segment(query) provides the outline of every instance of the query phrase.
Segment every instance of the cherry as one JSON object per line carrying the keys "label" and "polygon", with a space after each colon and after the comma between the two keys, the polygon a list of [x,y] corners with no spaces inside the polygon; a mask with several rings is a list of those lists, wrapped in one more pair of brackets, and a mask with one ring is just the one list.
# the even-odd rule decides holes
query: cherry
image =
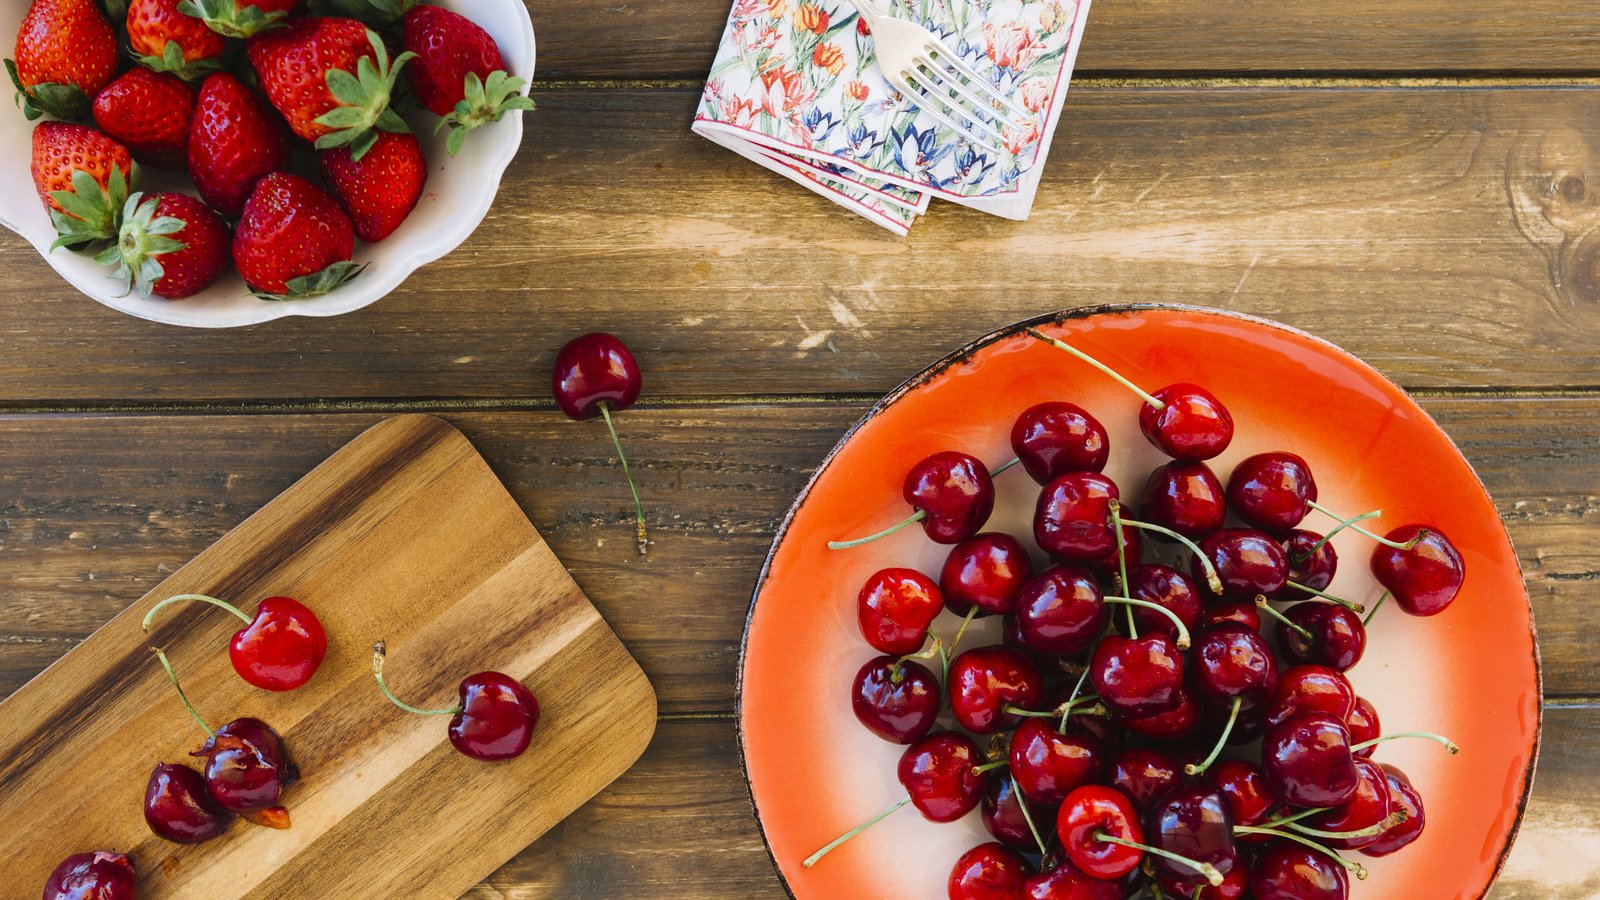
{"label": "cherry", "polygon": [[225,832],[235,817],[215,801],[207,791],[204,779],[198,771],[180,764],[158,764],[152,772],[145,792],[144,813],[149,828],[157,836],[176,843],[196,843],[211,839]]}
{"label": "cherry", "polygon": [[1390,592],[1405,611],[1415,616],[1430,616],[1440,613],[1450,605],[1458,594],[1465,576],[1463,558],[1444,534],[1434,528],[1411,524],[1398,527],[1387,534],[1386,540],[1403,543],[1417,542],[1408,549],[1398,549],[1382,544],[1374,548],[1370,566],[1373,576]]}
{"label": "cherry", "polygon": [[1225,706],[1238,699],[1243,710],[1264,706],[1273,696],[1278,684],[1278,668],[1272,650],[1258,632],[1236,623],[1209,625],[1196,636],[1190,670],[1200,691],[1207,699]]}
{"label": "cherry", "polygon": [[1221,879],[1208,879],[1194,863],[1208,863],[1225,877],[1240,861],[1233,833],[1234,822],[1227,802],[1219,791],[1204,785],[1180,785],[1161,798],[1145,817],[1145,832],[1152,845],[1177,856],[1155,855],[1151,861],[1158,877],[1166,877],[1182,882],[1209,880],[1215,887]]}
{"label": "cherry", "polygon": [[[1126,845],[1142,843],[1144,836],[1131,800],[1114,788],[1098,785],[1084,785],[1071,792],[1060,810],[1056,825],[1058,837],[1071,862],[1085,873],[1097,879],[1110,880],[1121,878],[1136,868],[1144,855],[1140,848]],[[1107,836],[1116,838],[1117,842],[1106,840]]]}
{"label": "cherry", "polygon": [[325,656],[327,644],[325,631],[314,613],[302,604],[288,597],[270,597],[261,601],[253,618],[229,603],[214,597],[198,594],[180,594],[163,600],[150,609],[141,625],[147,634],[155,617],[162,608],[177,602],[200,601],[225,609],[247,624],[230,639],[229,651],[230,661],[241,678],[257,687],[273,691],[288,691],[299,687],[311,679]]}
{"label": "cherry", "polygon": [[[1382,734],[1380,721],[1375,707],[1364,698],[1357,697],[1351,711],[1346,717],[1346,723],[1353,745],[1359,745],[1373,740]],[[1371,758],[1376,748],[1376,743],[1356,751],[1356,756]]]}
{"label": "cherry", "polygon": [[914,653],[924,645],[929,627],[940,612],[943,604],[941,591],[931,578],[916,570],[905,568],[885,568],[869,577],[858,594],[858,619],[861,631],[868,644],[883,653],[898,656]]}
{"label": "cherry", "polygon": [[1022,900],[1120,900],[1125,895],[1122,887],[1116,882],[1100,880],[1089,875],[1068,860],[1060,860],[1055,866],[1028,879],[1021,895]]}
{"label": "cherry", "polygon": [[1014,900],[1019,896],[1030,873],[1027,863],[1014,852],[998,842],[989,842],[969,849],[958,859],[948,879],[948,895],[951,900]]}
{"label": "cherry", "polygon": [[513,677],[499,672],[487,671],[472,674],[463,679],[458,686],[460,705],[439,709],[421,709],[402,702],[387,687],[383,675],[386,647],[382,640],[373,646],[372,668],[375,679],[384,695],[395,705],[408,712],[421,715],[452,715],[448,730],[449,741],[462,754],[481,761],[502,761],[520,756],[528,747],[540,715],[539,703],[532,693]]}
{"label": "cherry", "polygon": [[1285,658],[1292,663],[1322,665],[1342,672],[1351,668],[1362,658],[1366,644],[1366,630],[1359,615],[1341,606],[1330,602],[1310,601],[1300,603],[1287,610],[1277,629],[1278,645]]}
{"label": "cherry", "polygon": [[1014,610],[1017,633],[1026,646],[1040,652],[1056,655],[1072,655],[1091,648],[1109,618],[1099,587],[1092,575],[1077,566],[1066,564],[1047,569],[1030,580],[1022,589]]}
{"label": "cherry", "polygon": [[1295,715],[1268,730],[1262,744],[1263,769],[1274,795],[1288,805],[1320,808],[1338,806],[1357,792],[1360,780],[1346,727],[1341,720],[1324,713],[1310,712]]}
{"label": "cherry", "polygon": [[945,606],[957,615],[965,616],[976,606],[982,614],[1002,615],[1011,611],[1024,585],[1032,574],[1032,566],[1026,550],[1016,538],[1004,533],[990,532],[977,535],[961,542],[952,549],[941,570],[940,583]]}
{"label": "cherry", "polygon": [[1071,403],[1052,401],[1038,404],[1027,409],[1018,417],[1011,431],[1011,445],[1026,471],[1037,483],[1044,484],[1067,473],[1080,471],[1101,472],[1109,457],[1109,439],[1101,423],[1083,409]]}
{"label": "cherry", "polygon": [[1006,711],[1007,707],[1028,709],[1037,705],[1044,695],[1043,681],[1036,667],[1020,651],[1001,645],[966,650],[951,661],[947,681],[951,711],[961,727],[976,734],[988,734],[1014,728],[1022,717]]}
{"label": "cherry", "polygon": [[1182,782],[1181,767],[1172,757],[1158,750],[1147,748],[1127,748],[1112,755],[1106,766],[1106,782],[1129,797],[1137,810],[1146,811],[1166,792]]}
{"label": "cherry", "polygon": [[1255,603],[1220,601],[1206,604],[1202,612],[1200,623],[1202,628],[1225,622],[1233,622],[1253,630],[1259,631],[1261,627],[1260,611]]}
{"label": "cherry", "polygon": [[[1226,799],[1234,825],[1254,827],[1261,825],[1273,816],[1279,804],[1272,794],[1263,771],[1259,766],[1246,760],[1231,759],[1219,762],[1208,771],[1207,781]],[[1253,843],[1265,843],[1270,836],[1253,834],[1239,834],[1237,840]]]}
{"label": "cherry", "polygon": [[940,544],[956,544],[978,533],[993,511],[994,489],[990,473],[979,460],[967,454],[954,451],[942,451],[921,459],[908,473],[903,485],[903,498],[915,510],[910,516],[877,533],[853,540],[828,542],[829,549],[844,549],[862,545],[893,534],[914,523],[921,522],[928,538]]}
{"label": "cherry", "polygon": [[1095,559],[1081,560],[1077,562],[1103,579],[1114,581],[1119,578],[1124,560],[1129,567],[1137,566],[1142,561],[1142,533],[1136,526],[1124,523],[1122,527],[1123,549],[1121,558],[1115,548],[1105,556]]}
{"label": "cherry", "polygon": [[[1389,792],[1384,771],[1369,759],[1357,757],[1354,762],[1358,777],[1357,789],[1348,799],[1326,811],[1304,820],[1304,824],[1320,831],[1331,832],[1359,832],[1387,822],[1391,810]],[[1336,838],[1325,835],[1321,836],[1329,846],[1340,849],[1358,849],[1373,843],[1382,835],[1382,831],[1368,836]]]}
{"label": "cherry", "polygon": [[1220,455],[1231,442],[1234,427],[1231,415],[1217,398],[1202,388],[1193,384],[1177,383],[1160,389],[1152,396],[1163,405],[1159,409],[1148,403],[1140,409],[1140,426],[1147,439],[1169,456],[1181,460],[1206,460]]}
{"label": "cherry", "polygon": [[1107,476],[1090,472],[1078,472],[1061,476],[1045,486],[1038,499],[1033,524],[1035,541],[1045,553],[1073,560],[1097,560],[1116,553],[1116,542],[1111,525],[1109,501],[1117,499],[1119,494],[1116,484]]}
{"label": "cherry", "polygon": [[[1302,586],[1320,590],[1328,589],[1337,571],[1338,555],[1332,543],[1316,533],[1302,529],[1293,529],[1282,543],[1289,561],[1288,580]],[[1286,586],[1275,599],[1292,600],[1314,596],[1302,588]]]}
{"label": "cherry", "polygon": [[1298,525],[1309,512],[1317,497],[1317,488],[1309,467],[1304,459],[1292,453],[1278,451],[1258,454],[1245,459],[1235,466],[1227,485],[1227,500],[1231,509],[1251,526],[1274,533],[1284,533]]}
{"label": "cherry", "polygon": [[1203,461],[1179,461],[1168,463],[1152,471],[1146,484],[1140,509],[1141,519],[1171,529],[1191,538],[1198,539],[1222,527],[1226,512],[1223,487],[1217,477]]}
{"label": "cherry", "polygon": [[1421,797],[1401,770],[1391,765],[1383,764],[1381,768],[1384,772],[1391,808],[1404,814],[1406,818],[1391,827],[1375,840],[1360,849],[1364,855],[1379,857],[1396,852],[1416,840],[1425,828],[1425,815]]}
{"label": "cherry", "polygon": [[252,718],[240,718],[229,722],[218,729],[193,756],[205,758],[205,779],[208,792],[225,809],[272,827],[288,827],[288,814],[279,804],[283,788],[298,778],[298,770],[287,757],[280,736],[262,721]]}
{"label": "cherry", "polygon": [[1170,741],[1192,734],[1199,728],[1203,719],[1203,708],[1192,689],[1186,684],[1181,684],[1178,691],[1179,703],[1170,710],[1145,717],[1122,717],[1121,722],[1128,731],[1151,739]]}
{"label": "cherry", "polygon": [[647,552],[648,541],[642,505],[612,420],[611,413],[629,408],[637,402],[641,391],[642,379],[636,360],[620,338],[605,332],[592,332],[572,339],[557,352],[552,373],[552,391],[558,405],[566,416],[575,420],[586,420],[599,416],[603,417],[634,499],[636,510],[636,538],[640,554]]}
{"label": "cherry", "polygon": [[1343,868],[1324,853],[1281,839],[1269,845],[1257,859],[1249,880],[1250,893],[1257,900],[1348,900],[1348,880]]}
{"label": "cherry", "polygon": [[1100,769],[1101,757],[1098,742],[1080,734],[1064,734],[1056,730],[1052,719],[1030,718],[1019,726],[1012,736],[1008,754],[1010,772],[1023,796],[1031,802],[1053,807],[1059,805],[1072,790],[1094,779]]}
{"label": "cherry", "polygon": [[876,735],[892,743],[910,744],[926,735],[933,726],[942,702],[939,683],[931,671],[916,662],[889,656],[880,656],[864,664],[855,677],[851,695],[853,711],[860,722]]}
{"label": "cherry", "polygon": [[1203,718],[1200,734],[1211,741],[1233,746],[1251,743],[1261,737],[1265,729],[1265,717],[1262,709],[1248,710],[1241,709],[1235,716],[1230,706],[1224,707],[1207,703],[1203,708]]}
{"label": "cherry", "polygon": [[[1130,567],[1129,574],[1128,596],[1159,605],[1175,615],[1190,632],[1199,630],[1203,607],[1201,596],[1192,579],[1169,566],[1158,564],[1143,564]],[[1134,619],[1139,632],[1159,631],[1177,638],[1177,626],[1166,616],[1154,610],[1135,607]]]}
{"label": "cherry", "polygon": [[[1288,559],[1281,545],[1263,532],[1251,529],[1221,529],[1210,534],[1200,542],[1200,550],[1210,562],[1223,587],[1222,596],[1227,599],[1253,601],[1257,595],[1274,595],[1286,585],[1288,577]],[[1205,575],[1205,569],[1198,556],[1191,565],[1197,581]]]}
{"label": "cherry", "polygon": [[43,900],[135,900],[136,894],[135,868],[128,856],[118,853],[97,851],[69,856],[58,865],[47,880],[43,892]]}
{"label": "cherry", "polygon": [[1183,659],[1173,639],[1162,633],[1152,632],[1133,639],[1113,634],[1101,640],[1090,657],[1090,677],[1103,703],[1115,713],[1131,718],[1156,715],[1177,707],[1182,699],[1179,691],[1183,678]]}
{"label": "cherry", "polygon": [[1160,879],[1161,884],[1171,895],[1188,900],[1236,900],[1247,896],[1249,873],[1241,858],[1223,877],[1222,881],[1219,885],[1213,886],[1203,879],[1193,881],[1164,875]]}
{"label": "cherry", "polygon": [[1037,827],[1054,821],[1056,808],[1031,804],[1025,813],[1022,798],[1012,779],[1003,773],[996,772],[986,775],[980,809],[980,817],[989,833],[997,840],[1015,849],[1034,851],[1037,846],[1029,821],[1033,820]]}
{"label": "cherry", "polygon": [[1299,665],[1283,670],[1280,675],[1278,686],[1267,708],[1266,721],[1269,726],[1276,725],[1299,713],[1312,712],[1325,713],[1345,722],[1356,704],[1354,690],[1343,674],[1331,668],[1315,665]]}

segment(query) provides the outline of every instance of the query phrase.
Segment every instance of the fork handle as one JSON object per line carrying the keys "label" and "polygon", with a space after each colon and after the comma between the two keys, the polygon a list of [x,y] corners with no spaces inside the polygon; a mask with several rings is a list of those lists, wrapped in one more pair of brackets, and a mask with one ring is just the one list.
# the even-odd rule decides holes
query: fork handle
{"label": "fork handle", "polygon": [[849,0],[856,9],[861,18],[865,20],[870,28],[887,16],[877,8],[870,0]]}

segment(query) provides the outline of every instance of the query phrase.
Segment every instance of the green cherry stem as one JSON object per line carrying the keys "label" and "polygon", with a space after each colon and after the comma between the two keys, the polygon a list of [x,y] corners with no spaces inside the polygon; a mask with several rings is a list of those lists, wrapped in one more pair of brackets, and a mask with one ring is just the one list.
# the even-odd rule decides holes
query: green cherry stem
{"label": "green cherry stem", "polygon": [[1294,841],[1324,854],[1351,873],[1359,880],[1364,880],[1367,876],[1367,870],[1359,864],[1345,859],[1332,849],[1303,836],[1289,831],[1272,828],[1234,825],[1234,834],[1255,834],[1272,836]]}
{"label": "green cherry stem", "polygon": [[1148,405],[1159,411],[1165,408],[1165,403],[1142,389],[1107,365],[1084,352],[1044,333],[1035,328],[1030,327],[1025,330],[1031,336],[1069,354],[1090,365],[1117,381],[1140,397]]}
{"label": "green cherry stem", "polygon": [[[1421,529],[1416,536],[1406,542],[1397,542],[1380,536],[1360,526],[1356,525],[1351,521],[1347,527],[1385,546],[1400,550],[1410,550],[1427,535],[1427,529]],[[1346,521],[1342,516],[1314,501],[1308,501],[1309,507],[1342,523]]]}
{"label": "green cherry stem", "polygon": [[176,691],[184,707],[208,737],[215,738],[215,733],[193,707],[182,687],[171,664],[163,650],[158,647],[152,647],[152,649]]}
{"label": "green cherry stem", "polygon": [[647,553],[648,541],[645,518],[640,498],[627,461],[623,451],[606,402],[602,401],[597,404],[618,454],[618,458],[631,491],[636,507],[636,536],[638,551],[642,556]]}
{"label": "green cherry stem", "polygon": [[889,680],[896,685],[903,681],[903,664],[909,661],[915,661],[931,659],[936,656],[943,656],[944,652],[941,643],[937,637],[929,634],[927,646],[919,650],[901,657],[894,663],[894,671]]}
{"label": "green cherry stem", "polygon": [[1081,705],[1091,705],[1099,702],[1099,697],[1095,695],[1073,698],[1067,702],[1049,710],[1029,710],[1009,704],[1003,707],[1005,712],[1014,715],[1037,718],[1054,718],[1063,717]]}
{"label": "green cherry stem", "polygon": [[251,617],[230,603],[208,595],[198,594],[179,594],[162,600],[149,610],[142,621],[141,626],[144,631],[148,632],[154,619],[160,610],[167,606],[178,602],[191,601],[198,601],[210,604],[226,610],[247,624],[253,621]]}
{"label": "green cherry stem", "polygon": [[1020,457],[1013,457],[1012,459],[991,471],[991,478],[998,476],[1007,470],[1020,463]]}
{"label": "green cherry stem", "polygon": [[[1117,555],[1120,579],[1119,585],[1124,594],[1130,589],[1126,561],[1126,544],[1123,534],[1119,502],[1113,498],[1108,504],[1111,517],[1113,534],[1116,541]],[[1138,638],[1133,608],[1130,604],[1125,611],[1130,638]]]}
{"label": "green cherry stem", "polygon": [[803,867],[811,868],[826,854],[900,809],[911,802],[911,798],[907,796],[864,822],[825,845],[802,862]]}
{"label": "green cherry stem", "polygon": [[1009,765],[1006,759],[998,759],[975,767],[971,770],[975,774],[983,774]]}
{"label": "green cherry stem", "polygon": [[386,655],[386,645],[384,641],[377,641],[373,647],[371,666],[374,677],[383,694],[396,706],[410,713],[422,715],[452,715],[462,712],[463,708],[459,706],[436,709],[422,709],[408,704],[398,699],[386,685],[383,672]]}
{"label": "green cherry stem", "polygon": [[1369,625],[1379,609],[1390,596],[1390,591],[1386,590],[1385,591],[1367,613],[1363,620],[1363,626]]}
{"label": "green cherry stem", "polygon": [[901,530],[925,519],[927,514],[925,510],[917,510],[907,518],[895,524],[876,533],[864,537],[843,541],[828,541],[828,548],[834,550],[847,549],[866,544],[894,534]]}
{"label": "green cherry stem", "polygon": [[964,618],[956,634],[950,643],[948,653],[953,656],[965,633],[978,612],[980,608],[974,604]]}
{"label": "green cherry stem", "polygon": [[1276,619],[1284,625],[1302,636],[1305,640],[1314,642],[1315,638],[1311,632],[1287,618],[1287,616],[1270,605],[1265,595],[1257,595],[1255,602],[1260,609]]}
{"label": "green cherry stem", "polygon": [[1041,855],[1046,855],[1048,851],[1044,841],[1041,837],[1029,810],[1028,803],[1026,799],[1020,791],[1014,777],[1010,777],[1010,786],[1027,825],[1039,849]]}
{"label": "green cherry stem", "polygon": [[1074,710],[1074,702],[1079,696],[1088,678],[1089,672],[1088,667],[1084,667],[1064,707],[1057,731],[1064,733],[1069,719]]}
{"label": "green cherry stem", "polygon": [[1449,739],[1441,735],[1429,732],[1417,731],[1410,731],[1387,734],[1351,746],[1351,752],[1357,752],[1380,743],[1402,738],[1420,738],[1430,740],[1440,744],[1453,756],[1460,752],[1459,746]]}
{"label": "green cherry stem", "polygon": [[1342,520],[1326,533],[1307,551],[1294,557],[1293,562],[1300,564],[1311,558],[1335,535],[1340,531],[1352,526],[1357,522],[1376,518],[1382,515],[1382,509],[1367,512]]}
{"label": "green cherry stem", "polygon": [[1262,823],[1257,827],[1268,828],[1273,828],[1295,822],[1326,811],[1331,808],[1308,808],[1295,813],[1270,820]]}
{"label": "green cherry stem", "polygon": [[1298,823],[1292,823],[1287,826],[1290,830],[1312,837],[1327,839],[1357,839],[1378,836],[1406,820],[1408,816],[1404,811],[1396,810],[1390,816],[1376,824],[1362,829],[1346,831],[1326,831],[1305,826]]}
{"label": "green cherry stem", "polygon": [[[1191,539],[1177,532],[1159,525],[1130,519],[1120,519],[1120,523],[1140,529],[1164,535],[1181,543],[1189,549],[1200,562],[1205,573],[1207,584],[1213,593],[1220,596],[1223,592],[1223,585],[1211,560]],[[1112,500],[1110,504],[1117,504],[1118,501]]]}
{"label": "green cherry stem", "polygon": [[1237,721],[1241,706],[1241,698],[1236,696],[1232,699],[1230,713],[1223,729],[1217,741],[1208,756],[1198,764],[1190,763],[1185,765],[1184,769],[1187,774],[1193,776],[1202,774],[1216,761],[1226,744]]}
{"label": "green cherry stem", "polygon": [[1284,586],[1295,589],[1338,604],[1358,614],[1365,612],[1364,605],[1330,593],[1292,581],[1286,581]]}
{"label": "green cherry stem", "polygon": [[1178,650],[1187,650],[1191,644],[1191,637],[1186,627],[1180,618],[1171,610],[1155,602],[1121,596],[1103,596],[1103,601],[1107,603],[1123,604],[1129,607],[1131,617],[1131,608],[1135,606],[1152,609],[1161,613],[1174,623],[1177,631],[1176,645]]}
{"label": "green cherry stem", "polygon": [[1210,864],[1194,860],[1169,851],[1125,839],[1097,830],[1092,836],[1096,840],[1128,847],[1178,862],[1196,869],[1213,887],[1221,885],[1224,879],[1220,871]]}

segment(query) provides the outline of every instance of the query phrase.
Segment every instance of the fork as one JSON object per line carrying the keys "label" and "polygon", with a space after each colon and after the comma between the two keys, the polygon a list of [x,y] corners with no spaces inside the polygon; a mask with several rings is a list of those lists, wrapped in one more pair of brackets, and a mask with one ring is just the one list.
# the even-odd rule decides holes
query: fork
{"label": "fork", "polygon": [[[1029,121],[1032,116],[980,75],[934,33],[919,24],[880,12],[870,0],[850,0],[870,29],[879,66],[887,82],[925,112],[973,144],[997,153],[1006,139],[1003,129]],[[1000,115],[1001,110],[1017,118]]]}

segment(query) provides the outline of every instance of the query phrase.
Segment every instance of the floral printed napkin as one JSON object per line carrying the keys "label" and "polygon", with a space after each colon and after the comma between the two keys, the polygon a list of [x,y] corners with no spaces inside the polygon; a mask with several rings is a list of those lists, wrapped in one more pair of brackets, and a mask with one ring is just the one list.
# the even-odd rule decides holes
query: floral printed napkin
{"label": "floral printed napkin", "polygon": [[871,37],[848,0],[735,0],[692,130],[902,235],[934,196],[1019,221],[1027,218],[1072,72],[1090,0],[888,0],[890,14],[920,21],[977,70],[1035,116],[1029,125],[1010,130],[999,154],[972,145],[918,109],[885,82],[875,64]]}

